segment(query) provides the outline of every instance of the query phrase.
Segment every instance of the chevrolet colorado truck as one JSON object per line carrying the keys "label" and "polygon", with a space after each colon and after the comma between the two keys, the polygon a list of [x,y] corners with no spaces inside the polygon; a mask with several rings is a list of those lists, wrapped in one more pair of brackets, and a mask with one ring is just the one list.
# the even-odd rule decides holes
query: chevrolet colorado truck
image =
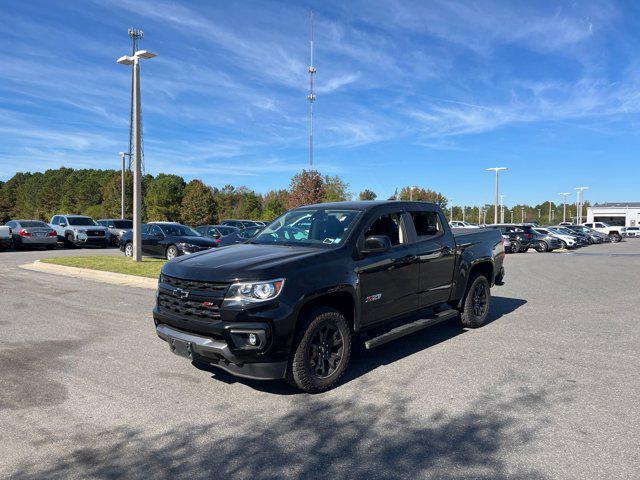
{"label": "chevrolet colorado truck", "polygon": [[430,202],[366,201],[329,203],[305,206],[286,212],[257,235],[244,243],[177,258],[166,263],[161,272],[153,314],[157,335],[168,343],[171,351],[195,362],[213,365],[238,376],[257,379],[285,379],[297,388],[309,392],[317,392],[334,387],[347,368],[353,343],[358,338],[365,338],[364,346],[369,349],[443,321],[458,317],[464,327],[480,327],[487,320],[491,302],[490,287],[503,281],[504,246],[500,231],[493,229],[469,229],[451,230],[441,209]]}

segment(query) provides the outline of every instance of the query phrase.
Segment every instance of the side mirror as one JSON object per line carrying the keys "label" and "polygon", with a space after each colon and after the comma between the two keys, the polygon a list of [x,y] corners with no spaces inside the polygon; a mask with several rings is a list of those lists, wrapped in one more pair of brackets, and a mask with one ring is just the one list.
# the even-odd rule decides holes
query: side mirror
{"label": "side mirror", "polygon": [[385,235],[378,235],[374,236],[366,237],[364,248],[361,252],[363,254],[368,254],[381,252],[385,252],[391,250],[392,246],[391,241],[389,237]]}
{"label": "side mirror", "polygon": [[67,226],[67,224],[63,222],[59,224],[59,227],[63,228]]}

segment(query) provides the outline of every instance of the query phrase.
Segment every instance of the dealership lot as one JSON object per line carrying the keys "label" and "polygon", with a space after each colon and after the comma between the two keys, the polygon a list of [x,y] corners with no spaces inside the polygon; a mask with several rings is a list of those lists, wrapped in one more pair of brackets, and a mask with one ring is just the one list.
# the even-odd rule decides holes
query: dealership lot
{"label": "dealership lot", "polygon": [[[291,478],[323,476],[389,478],[631,478],[637,475],[637,457],[640,440],[640,295],[640,240],[630,239],[619,244],[594,245],[582,251],[549,255],[534,253],[508,255],[506,285],[493,290],[492,322],[480,329],[466,332],[451,321],[370,351],[356,350],[345,379],[337,389],[318,395],[301,394],[279,382],[263,383],[238,379],[217,370],[200,370],[169,352],[167,345],[155,336],[150,313],[154,302],[154,292],[20,270],[19,265],[44,257],[80,254],[72,249],[49,252],[0,252],[0,430],[2,434],[0,476],[14,478],[108,478],[120,475],[127,478]],[[104,255],[106,250],[83,250],[81,255]]]}

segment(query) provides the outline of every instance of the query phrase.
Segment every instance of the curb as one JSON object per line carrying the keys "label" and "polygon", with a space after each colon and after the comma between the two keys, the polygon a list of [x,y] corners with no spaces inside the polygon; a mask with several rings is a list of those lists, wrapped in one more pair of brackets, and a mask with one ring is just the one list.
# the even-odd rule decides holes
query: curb
{"label": "curb", "polygon": [[89,280],[116,285],[133,287],[153,290],[157,289],[158,282],[157,279],[104,271],[44,263],[37,260],[32,263],[20,265],[19,268],[39,272]]}

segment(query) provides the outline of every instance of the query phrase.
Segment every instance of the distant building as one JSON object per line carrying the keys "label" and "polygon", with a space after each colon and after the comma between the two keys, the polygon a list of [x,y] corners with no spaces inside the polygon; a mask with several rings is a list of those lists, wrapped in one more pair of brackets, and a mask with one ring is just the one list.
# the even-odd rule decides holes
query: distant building
{"label": "distant building", "polygon": [[587,209],[587,222],[604,222],[613,226],[640,226],[640,202],[616,202],[614,203],[607,203],[597,204]]}

